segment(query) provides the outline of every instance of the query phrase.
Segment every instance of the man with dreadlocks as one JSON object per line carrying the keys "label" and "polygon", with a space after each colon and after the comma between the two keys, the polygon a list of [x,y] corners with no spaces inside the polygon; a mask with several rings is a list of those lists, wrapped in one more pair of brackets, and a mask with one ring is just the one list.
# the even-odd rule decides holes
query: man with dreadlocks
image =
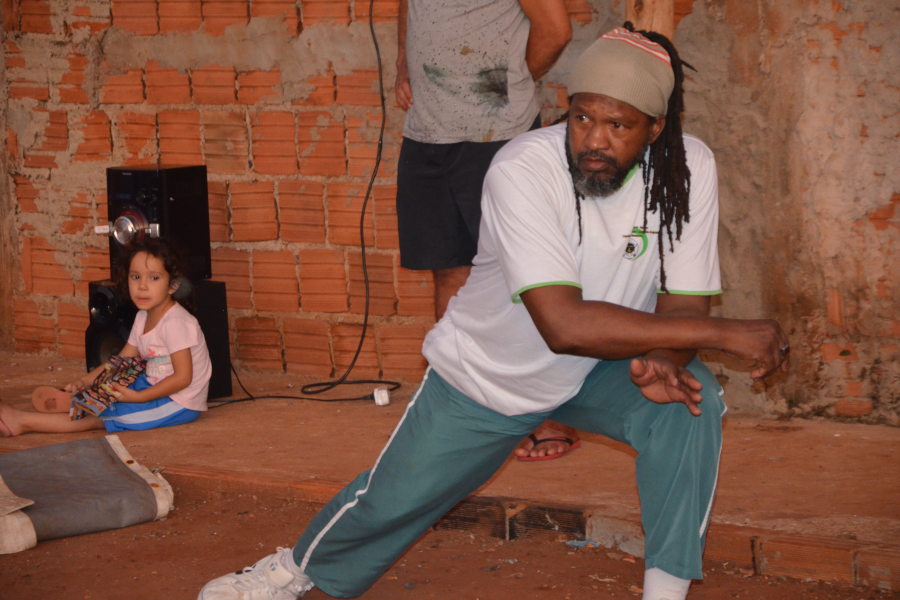
{"label": "man with dreadlocks", "polygon": [[201,593],[201,600],[292,599],[315,586],[335,597],[358,597],[432,524],[497,471],[520,440],[547,418],[627,443],[637,450],[636,471],[645,539],[644,600],[685,600],[691,580],[702,578],[701,559],[716,483],[721,445],[722,390],[712,373],[695,357],[698,348],[716,349],[757,363],[750,375],[759,380],[786,366],[788,339],[775,321],[709,318],[709,296],[720,292],[717,247],[717,184],[713,155],[701,141],[681,133],[681,62],[670,42],[658,34],[616,28],[583,52],[570,76],[571,108],[567,123],[523,134],[499,150],[484,183],[483,216],[475,266],[456,300],[425,340],[424,352],[431,366],[374,467],[342,490],[316,516],[293,549],[282,549],[240,573],[213,580]]}

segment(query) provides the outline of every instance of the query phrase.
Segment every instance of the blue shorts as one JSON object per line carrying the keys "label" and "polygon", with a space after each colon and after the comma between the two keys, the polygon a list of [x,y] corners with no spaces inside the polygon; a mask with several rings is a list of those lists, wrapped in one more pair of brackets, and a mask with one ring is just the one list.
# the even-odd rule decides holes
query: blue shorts
{"label": "blue shorts", "polygon": [[[199,418],[200,412],[183,407],[169,397],[165,397],[142,403],[115,402],[99,415],[109,433],[124,431],[148,430],[163,427],[191,423]],[[152,386],[147,380],[146,375],[142,374],[128,387],[133,390],[142,391]]]}

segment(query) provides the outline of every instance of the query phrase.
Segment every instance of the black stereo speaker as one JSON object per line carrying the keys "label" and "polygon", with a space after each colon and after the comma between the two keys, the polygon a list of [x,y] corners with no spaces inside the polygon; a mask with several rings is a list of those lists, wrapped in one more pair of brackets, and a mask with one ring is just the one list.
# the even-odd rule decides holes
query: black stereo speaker
{"label": "black stereo speaker", "polygon": [[[107,280],[89,283],[89,302],[90,324],[85,333],[85,351],[88,372],[106,362],[110,356],[118,354],[127,342],[137,311],[129,299],[118,292],[113,282]],[[230,346],[225,282],[202,280],[193,284],[193,314],[197,319],[205,338],[212,367],[208,398],[212,399],[230,396],[233,392],[230,367]]]}
{"label": "black stereo speaker", "polygon": [[126,344],[137,310],[130,300],[119,293],[111,280],[89,282],[89,306],[90,324],[85,333],[85,352],[88,372],[107,361],[110,356],[117,355]]}
{"label": "black stereo speaker", "polygon": [[110,265],[112,277],[115,278],[130,245],[148,237],[166,237],[180,246],[189,279],[195,281],[211,278],[211,263],[207,175],[205,166],[166,167],[147,166],[143,167],[116,167],[107,169],[107,191],[110,246]]}
{"label": "black stereo speaker", "polygon": [[208,398],[212,399],[230,396],[232,392],[229,327],[227,308],[226,287],[224,282],[207,280],[196,281],[193,288],[194,315],[198,321],[205,338],[212,366],[212,374],[210,382]]}

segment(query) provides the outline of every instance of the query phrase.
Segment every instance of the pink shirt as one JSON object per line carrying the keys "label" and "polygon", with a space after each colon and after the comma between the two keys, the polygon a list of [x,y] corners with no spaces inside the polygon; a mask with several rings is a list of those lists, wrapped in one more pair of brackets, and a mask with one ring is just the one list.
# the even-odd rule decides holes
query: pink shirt
{"label": "pink shirt", "polygon": [[188,387],[170,395],[171,399],[186,408],[199,411],[206,411],[208,390],[212,369],[204,336],[196,318],[177,302],[162,317],[157,325],[149,332],[143,333],[147,317],[146,311],[138,311],[127,343],[138,348],[140,356],[147,361],[145,373],[149,382],[152,386],[175,372],[169,355],[189,347],[191,351],[193,377]]}

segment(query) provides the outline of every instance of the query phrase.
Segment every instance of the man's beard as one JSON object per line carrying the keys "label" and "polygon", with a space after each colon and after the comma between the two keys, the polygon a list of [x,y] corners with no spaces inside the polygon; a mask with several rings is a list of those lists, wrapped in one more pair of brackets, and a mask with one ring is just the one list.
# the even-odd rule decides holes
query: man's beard
{"label": "man's beard", "polygon": [[[570,136],[567,124],[565,149],[569,168],[572,178],[575,191],[583,197],[609,197],[620,189],[631,171],[645,154],[649,144],[645,143],[634,159],[629,164],[624,166],[614,157],[598,151],[583,151],[573,158],[571,151]],[[613,176],[607,180],[600,179],[599,173],[593,173],[588,176],[584,175],[578,165],[585,158],[603,161],[611,165],[615,170]]]}

